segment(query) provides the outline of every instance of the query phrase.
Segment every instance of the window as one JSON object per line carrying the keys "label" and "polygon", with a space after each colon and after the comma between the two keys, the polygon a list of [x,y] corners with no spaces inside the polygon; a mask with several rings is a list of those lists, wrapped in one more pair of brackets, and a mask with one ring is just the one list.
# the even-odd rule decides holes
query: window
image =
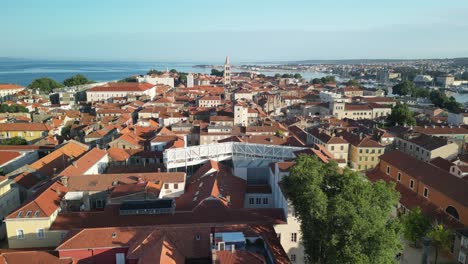
{"label": "window", "polygon": [[414,187],[414,181],[412,180],[410,180],[410,188],[413,189]]}
{"label": "window", "polygon": [[169,189],[169,184],[164,184],[164,189]]}
{"label": "window", "polygon": [[464,252],[460,251],[458,257],[458,262],[461,263],[465,263],[466,259],[466,254]]}
{"label": "window", "polygon": [[32,211],[27,211],[26,215],[25,216],[25,217],[29,217],[31,215]]}
{"label": "window", "polygon": [[344,150],[344,146],[341,146],[340,149],[341,150],[343,151]]}
{"label": "window", "polygon": [[398,172],[397,176],[397,180],[400,181],[401,181],[401,172]]}
{"label": "window", "polygon": [[264,197],[266,198],[263,198],[263,204],[268,204],[268,198]]}
{"label": "window", "polygon": [[290,258],[291,262],[296,262],[296,255],[295,254],[291,254]]}
{"label": "window", "polygon": [[256,204],[261,204],[261,198],[256,198]]}
{"label": "window", "polygon": [[366,154],[370,153],[369,152],[369,149],[366,149]]}
{"label": "window", "polygon": [[334,151],[334,146],[331,146],[331,151]]}
{"label": "window", "polygon": [[465,248],[468,248],[468,237],[466,237],[462,236],[461,241],[461,246]]}
{"label": "window", "polygon": [[249,198],[249,204],[253,205],[254,203],[254,198]]}
{"label": "window", "polygon": [[424,187],[423,196],[427,198],[428,198],[428,188]]}
{"label": "window", "polygon": [[359,153],[362,154],[363,152],[362,148],[361,150],[360,148]]}
{"label": "window", "polygon": [[297,233],[291,233],[291,242],[297,242]]}
{"label": "window", "polygon": [[200,240],[201,238],[201,237],[198,233],[195,238],[196,240]]}
{"label": "window", "polygon": [[40,228],[42,229],[37,229],[37,238],[40,239],[44,239],[45,235],[44,229]]}
{"label": "window", "polygon": [[96,208],[103,208],[103,204],[102,200],[96,200]]}
{"label": "window", "polygon": [[390,173],[390,168],[391,167],[387,166],[386,173],[388,176]]}
{"label": "window", "polygon": [[178,184],[176,182],[174,185],[174,189],[178,189]]}
{"label": "window", "polygon": [[17,239],[24,239],[24,231],[23,229],[20,229],[16,230]]}

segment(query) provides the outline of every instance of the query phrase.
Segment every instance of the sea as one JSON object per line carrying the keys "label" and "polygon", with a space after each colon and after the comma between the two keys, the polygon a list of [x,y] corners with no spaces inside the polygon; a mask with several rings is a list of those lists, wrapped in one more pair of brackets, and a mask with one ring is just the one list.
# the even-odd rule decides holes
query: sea
{"label": "sea", "polygon": [[[14,83],[25,86],[29,85],[35,78],[48,77],[60,82],[76,74],[81,74],[94,81],[99,82],[120,80],[136,74],[145,74],[148,70],[153,69],[162,71],[174,69],[180,72],[195,73],[210,73],[212,68],[193,67],[196,65],[217,65],[221,66],[223,62],[196,62],[192,63],[170,62],[131,62],[109,61],[64,61],[42,60],[10,59],[0,59],[0,83]],[[327,75],[319,72],[299,72],[304,78],[308,79],[319,78]],[[287,72],[281,71],[259,71],[269,76],[278,73],[282,74]]]}
{"label": "sea", "polygon": [[[153,69],[162,71],[174,69],[180,72],[195,73],[211,73],[211,68],[194,67],[197,65],[216,65],[221,66],[224,62],[194,62],[190,63],[176,62],[145,62],[101,61],[77,61],[55,60],[36,60],[22,59],[0,58],[0,83],[13,83],[25,86],[29,85],[35,78],[48,77],[60,82],[76,74],[81,74],[85,76],[89,79],[97,82],[114,81],[120,80],[133,75],[140,74],[145,74],[148,70]],[[319,72],[297,72],[307,79],[320,78],[330,74]],[[457,93],[453,95],[459,102],[464,103],[468,102],[468,94],[459,94]],[[288,71],[257,71],[271,77],[277,73],[297,73]]]}

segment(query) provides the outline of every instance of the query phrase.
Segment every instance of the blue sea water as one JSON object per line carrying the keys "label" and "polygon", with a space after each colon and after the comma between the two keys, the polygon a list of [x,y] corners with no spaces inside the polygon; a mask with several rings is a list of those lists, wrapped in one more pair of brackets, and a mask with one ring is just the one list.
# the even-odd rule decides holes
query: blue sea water
{"label": "blue sea water", "polygon": [[[139,74],[144,74],[150,69],[164,70],[169,69],[175,69],[181,72],[204,73],[208,73],[212,70],[209,68],[195,68],[194,65],[203,64],[214,64],[220,65],[224,62],[214,63],[201,62],[197,63],[163,62],[139,62],[97,61],[60,61],[42,60],[0,59],[0,83],[14,83],[25,86],[29,84],[35,79],[43,77],[49,77],[61,82],[65,79],[76,74],[81,74],[92,80],[99,82],[119,80],[132,75]],[[322,77],[326,74],[311,72],[305,72],[300,74],[305,78],[310,79],[318,77]],[[266,75],[273,75],[278,72],[265,72]]]}

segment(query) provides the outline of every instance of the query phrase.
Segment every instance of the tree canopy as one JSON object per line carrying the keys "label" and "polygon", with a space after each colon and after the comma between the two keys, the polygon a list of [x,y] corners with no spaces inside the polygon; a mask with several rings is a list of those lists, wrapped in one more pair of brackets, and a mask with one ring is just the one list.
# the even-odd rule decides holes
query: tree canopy
{"label": "tree canopy", "polygon": [[413,118],[413,113],[408,107],[406,104],[398,103],[396,105],[392,107],[391,113],[387,118],[387,125],[390,126],[395,126],[396,124],[403,125],[403,124],[410,125],[415,125],[416,121],[414,117]]}
{"label": "tree canopy", "polygon": [[312,81],[313,84],[321,84],[332,83],[336,83],[336,80],[335,76],[324,76],[326,77],[318,78],[314,78]]}
{"label": "tree canopy", "polygon": [[172,69],[168,72],[173,73],[177,73],[179,72],[175,69]]}
{"label": "tree canopy", "polygon": [[0,107],[0,113],[28,113],[29,111],[27,108],[21,105],[12,104],[12,105],[5,104],[1,104]]}
{"label": "tree canopy", "polygon": [[224,73],[224,69],[223,71],[220,71],[216,69],[212,69],[211,71],[211,75],[219,77],[223,77]]}
{"label": "tree canopy", "polygon": [[52,79],[47,77],[42,77],[44,78],[35,79],[32,83],[28,85],[28,88],[33,89],[38,89],[46,93],[50,93],[54,90],[52,89],[64,87],[63,85]]}
{"label": "tree canopy", "polygon": [[150,69],[147,73],[147,75],[151,75],[155,74],[156,75],[160,75],[164,73],[165,72],[154,69]]}
{"label": "tree canopy", "polygon": [[430,92],[429,97],[429,98],[434,105],[438,107],[447,109],[448,111],[455,112],[459,111],[462,107],[462,104],[457,102],[455,98],[453,96],[449,97],[443,92],[439,90],[434,90]]}
{"label": "tree canopy", "polygon": [[437,263],[439,251],[447,251],[451,248],[450,247],[453,240],[453,232],[450,230],[445,228],[441,225],[437,225],[436,227],[427,233],[427,236],[430,240],[433,246],[436,248],[435,263]]}
{"label": "tree canopy", "polygon": [[84,75],[78,74],[64,80],[63,83],[65,86],[69,87],[81,85],[92,83],[94,83],[94,81],[91,81],[87,79]]}
{"label": "tree canopy", "polygon": [[8,139],[3,139],[0,144],[3,145],[27,145],[28,143],[25,139],[21,137],[16,136]]}
{"label": "tree canopy", "polygon": [[419,207],[418,207],[401,216],[401,220],[403,228],[403,234],[406,239],[415,244],[429,231],[431,227],[429,219],[424,215]]}
{"label": "tree canopy", "polygon": [[116,82],[120,83],[134,82],[138,82],[138,80],[134,77],[128,77],[126,78],[125,78]]}
{"label": "tree canopy", "polygon": [[415,87],[414,83],[411,81],[406,80],[404,81],[403,81],[394,86],[393,85],[392,92],[393,94],[398,95],[404,96],[407,95],[411,95],[413,90]]}
{"label": "tree canopy", "polygon": [[355,79],[353,79],[349,80],[346,84],[348,86],[358,87],[359,85],[359,81]]}
{"label": "tree canopy", "polygon": [[398,221],[391,218],[391,211],[398,204],[399,195],[394,189],[394,184],[388,184],[381,181],[374,184],[366,180],[356,172],[346,169],[340,174],[336,163],[324,164],[316,157],[301,155],[298,159],[288,175],[282,181],[286,195],[291,202],[295,212],[300,221],[305,252],[309,261],[315,263],[393,263],[395,256],[402,248],[400,237],[400,225]]}

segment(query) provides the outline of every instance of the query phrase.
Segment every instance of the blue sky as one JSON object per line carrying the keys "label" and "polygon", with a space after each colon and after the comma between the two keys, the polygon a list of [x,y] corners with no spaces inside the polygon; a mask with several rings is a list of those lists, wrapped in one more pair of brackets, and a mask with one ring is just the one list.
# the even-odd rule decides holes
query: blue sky
{"label": "blue sky", "polygon": [[171,61],[218,61],[228,53],[234,62],[318,59],[397,58],[439,58],[468,56],[468,0],[462,0],[353,0],[287,0],[173,0],[169,1],[149,0],[0,0],[0,57],[48,58],[55,59]]}

